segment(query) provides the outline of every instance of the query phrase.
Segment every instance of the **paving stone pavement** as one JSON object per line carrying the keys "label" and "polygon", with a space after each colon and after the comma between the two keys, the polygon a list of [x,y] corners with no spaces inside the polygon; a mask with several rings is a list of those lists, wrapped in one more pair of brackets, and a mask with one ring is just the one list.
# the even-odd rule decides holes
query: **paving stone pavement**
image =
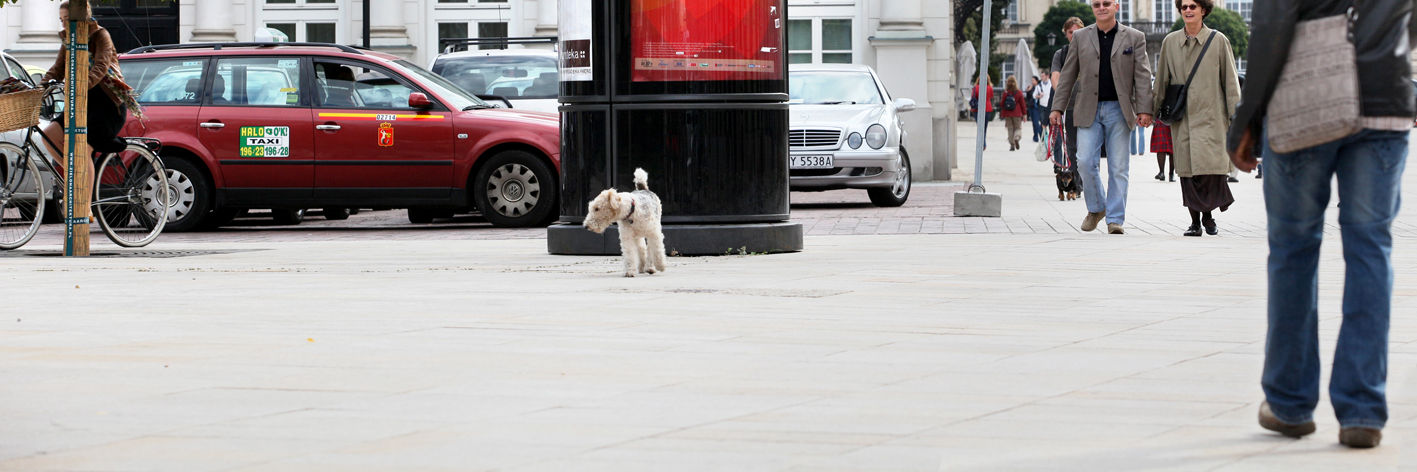
{"label": "paving stone pavement", "polygon": [[[57,237],[0,259],[4,318],[0,318],[0,471],[560,471],[767,470],[778,471],[1415,470],[1417,455],[1417,292],[1410,209],[1400,216],[1388,391],[1392,415],[1381,448],[1359,452],[1336,445],[1337,424],[1325,399],[1316,412],[1319,433],[1297,441],[1268,434],[1255,424],[1264,336],[1264,242],[1257,181],[1236,184],[1237,206],[1221,216],[1222,237],[1183,238],[1176,229],[1186,220],[1173,184],[1136,179],[1126,236],[1077,232],[1082,202],[1056,202],[1046,169],[1021,152],[987,154],[985,184],[1004,195],[1004,219],[950,218],[947,204],[958,183],[920,184],[912,201],[898,210],[867,207],[864,192],[794,193],[794,215],[809,231],[803,253],[671,258],[668,273],[620,278],[618,258],[546,255],[543,231],[490,229],[470,220],[409,229],[398,211],[361,213],[352,228],[316,221],[290,229],[248,224],[223,232],[166,235],[146,251],[184,257],[37,258],[26,254],[57,251]],[[1321,344],[1325,367],[1337,333],[1343,268],[1335,232],[1324,247],[1320,273]],[[1134,175],[1154,173],[1140,157]],[[96,244],[100,252],[139,254]]]}

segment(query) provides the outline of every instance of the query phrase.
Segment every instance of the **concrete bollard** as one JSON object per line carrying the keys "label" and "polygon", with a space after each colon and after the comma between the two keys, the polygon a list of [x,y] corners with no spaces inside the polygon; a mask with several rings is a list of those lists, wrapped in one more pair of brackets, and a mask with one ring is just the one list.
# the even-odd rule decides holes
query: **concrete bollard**
{"label": "concrete bollard", "polygon": [[955,217],[1001,217],[1002,200],[1001,195],[996,193],[982,193],[962,191],[954,193],[954,203],[953,212]]}

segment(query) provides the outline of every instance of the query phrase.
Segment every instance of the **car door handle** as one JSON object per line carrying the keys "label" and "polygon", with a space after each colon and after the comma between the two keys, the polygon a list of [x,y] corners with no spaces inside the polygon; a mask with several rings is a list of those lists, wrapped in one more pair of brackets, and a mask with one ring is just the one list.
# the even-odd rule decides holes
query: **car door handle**
{"label": "car door handle", "polygon": [[205,122],[200,124],[200,127],[212,129],[217,129],[224,128],[224,123],[216,122]]}
{"label": "car door handle", "polygon": [[341,129],[341,125],[329,124],[323,125],[317,125],[316,128],[317,130],[328,131],[337,131]]}

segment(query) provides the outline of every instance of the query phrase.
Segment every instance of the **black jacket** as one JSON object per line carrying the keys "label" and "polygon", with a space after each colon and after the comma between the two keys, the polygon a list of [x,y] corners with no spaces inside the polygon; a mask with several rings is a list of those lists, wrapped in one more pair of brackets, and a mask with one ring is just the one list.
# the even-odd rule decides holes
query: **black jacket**
{"label": "black jacket", "polygon": [[[1417,0],[1362,0],[1358,2],[1358,20],[1353,30],[1359,77],[1359,89],[1362,96],[1361,115],[1369,117],[1412,117],[1417,109],[1414,99],[1409,53],[1417,34],[1417,22],[1410,21]],[[1287,58],[1296,22],[1341,14],[1354,4],[1354,0],[1256,0],[1253,5],[1252,15],[1253,21],[1248,52],[1247,74],[1240,103],[1228,134],[1228,147],[1233,150],[1238,147],[1240,137],[1248,127],[1257,143],[1267,107]]]}

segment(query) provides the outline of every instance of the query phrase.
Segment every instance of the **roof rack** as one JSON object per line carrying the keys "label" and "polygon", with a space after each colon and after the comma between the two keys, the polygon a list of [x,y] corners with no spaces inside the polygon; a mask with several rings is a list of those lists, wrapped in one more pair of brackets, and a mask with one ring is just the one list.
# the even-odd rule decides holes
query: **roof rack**
{"label": "roof rack", "polygon": [[[442,47],[442,52],[446,53],[461,50],[466,50],[469,45],[500,45],[505,46],[511,44],[527,44],[546,43],[555,45],[558,41],[558,36],[534,36],[532,37],[495,37],[473,38],[448,38],[440,39],[439,42]],[[459,47],[463,49],[454,49]]]}
{"label": "roof rack", "polygon": [[364,54],[360,50],[350,46],[331,43],[309,42],[210,42],[208,43],[189,43],[143,46],[130,50],[126,54],[133,54],[153,52],[165,50],[186,49],[201,49],[210,48],[214,50],[220,50],[224,47],[269,47],[286,46],[309,47],[327,47],[336,48],[346,53]]}

